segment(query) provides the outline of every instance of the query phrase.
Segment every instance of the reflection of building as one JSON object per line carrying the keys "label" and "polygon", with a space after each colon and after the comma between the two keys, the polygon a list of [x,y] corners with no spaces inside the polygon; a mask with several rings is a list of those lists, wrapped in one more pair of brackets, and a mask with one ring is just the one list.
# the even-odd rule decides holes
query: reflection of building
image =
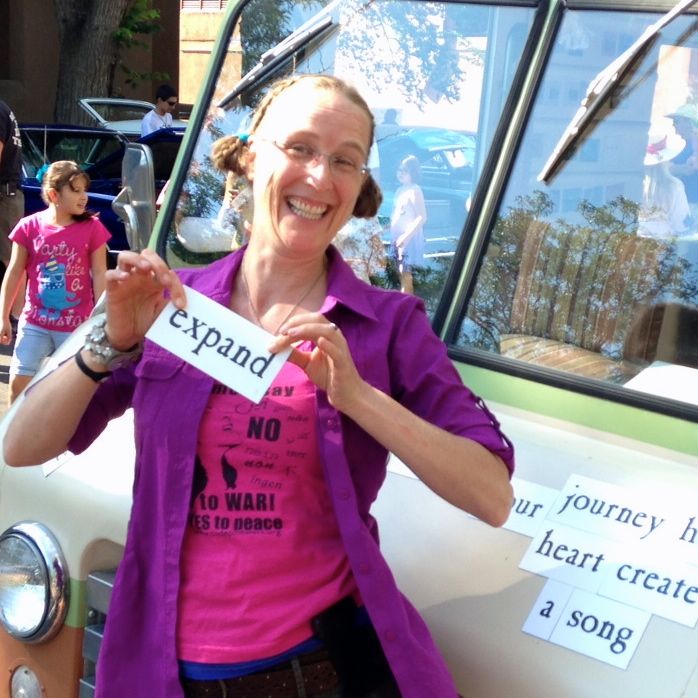
{"label": "reflection of building", "polygon": [[[52,121],[56,86],[58,75],[58,57],[59,45],[52,0],[0,0],[0,97],[10,103],[20,121]],[[157,72],[169,74],[171,83],[179,90],[180,102],[184,105],[192,103],[196,99],[221,20],[228,0],[152,0],[152,6],[160,11],[160,23],[163,29],[154,35],[140,37],[148,47],[130,49],[124,56],[126,64],[141,72]],[[156,84],[145,82],[134,88],[123,83],[123,74],[117,73],[116,90],[121,96],[152,100]],[[85,94],[94,97],[107,95]],[[40,42],[41,50],[36,50]]]}
{"label": "reflection of building", "polygon": [[600,207],[621,196],[638,204],[642,199],[643,158],[650,124],[683,103],[691,82],[692,49],[671,45],[671,34],[663,37],[664,45],[659,44],[649,53],[637,74],[626,78],[631,88],[622,90],[623,99],[611,99],[600,111],[601,118],[588,128],[572,156],[572,162],[562,166],[547,186],[538,183],[537,176],[585,96],[588,82],[625,50],[644,30],[651,20],[652,15],[638,15],[636,20],[618,27],[608,20],[611,14],[582,13],[583,22],[571,12],[562,26],[545,80],[541,84],[526,138],[528,157],[519,160],[519,170],[512,178],[508,196],[513,201],[517,195],[543,189],[553,204],[552,216],[573,217],[582,203]]}

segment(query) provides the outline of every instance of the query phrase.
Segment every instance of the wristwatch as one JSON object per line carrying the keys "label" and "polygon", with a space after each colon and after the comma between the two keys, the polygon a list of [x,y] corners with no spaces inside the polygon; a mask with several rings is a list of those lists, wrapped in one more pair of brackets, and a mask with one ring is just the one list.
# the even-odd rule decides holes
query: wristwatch
{"label": "wristwatch", "polygon": [[89,332],[86,336],[83,348],[91,353],[95,361],[111,371],[128,364],[138,359],[142,352],[144,343],[140,342],[123,351],[115,349],[109,342],[106,332],[106,316],[96,321]]}

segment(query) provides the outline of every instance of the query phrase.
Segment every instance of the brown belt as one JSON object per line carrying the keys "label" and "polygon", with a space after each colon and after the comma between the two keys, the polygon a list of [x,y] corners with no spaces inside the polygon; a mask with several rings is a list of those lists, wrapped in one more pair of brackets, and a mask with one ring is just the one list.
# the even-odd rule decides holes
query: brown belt
{"label": "brown belt", "polygon": [[294,659],[255,673],[230,679],[212,680],[196,680],[183,677],[181,681],[186,698],[313,698],[323,696],[339,688],[339,684],[336,672],[325,649],[301,655]]}

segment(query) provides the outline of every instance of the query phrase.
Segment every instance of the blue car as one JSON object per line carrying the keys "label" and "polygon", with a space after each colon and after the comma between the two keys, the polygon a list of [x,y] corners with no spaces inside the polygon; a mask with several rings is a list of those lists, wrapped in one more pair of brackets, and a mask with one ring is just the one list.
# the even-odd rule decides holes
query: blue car
{"label": "blue car", "polygon": [[[109,245],[110,251],[115,253],[128,248],[124,225],[112,209],[112,201],[121,189],[121,167],[128,139],[122,134],[108,129],[61,125],[33,124],[20,124],[23,149],[22,189],[25,196],[25,216],[46,208],[41,196],[41,186],[36,176],[43,164],[61,160],[72,160],[78,163],[91,178],[88,207],[99,214],[101,220],[112,235]],[[170,175],[183,135],[181,130],[162,129],[137,140],[151,147],[155,169],[155,189],[158,194]]]}

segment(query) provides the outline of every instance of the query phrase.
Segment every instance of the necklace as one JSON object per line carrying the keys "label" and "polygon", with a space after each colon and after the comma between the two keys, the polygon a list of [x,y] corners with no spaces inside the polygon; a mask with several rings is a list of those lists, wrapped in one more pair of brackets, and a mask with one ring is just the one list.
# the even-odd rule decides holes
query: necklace
{"label": "necklace", "polygon": [[[296,311],[303,302],[316,286],[326,271],[325,263],[322,268],[319,274],[308,288],[304,292],[299,299],[291,309],[284,317],[272,334],[277,335],[279,330],[284,324]],[[266,329],[256,308],[252,300],[245,271],[245,264],[243,263],[240,268],[244,287],[247,298],[249,308],[256,322],[262,329]]]}

